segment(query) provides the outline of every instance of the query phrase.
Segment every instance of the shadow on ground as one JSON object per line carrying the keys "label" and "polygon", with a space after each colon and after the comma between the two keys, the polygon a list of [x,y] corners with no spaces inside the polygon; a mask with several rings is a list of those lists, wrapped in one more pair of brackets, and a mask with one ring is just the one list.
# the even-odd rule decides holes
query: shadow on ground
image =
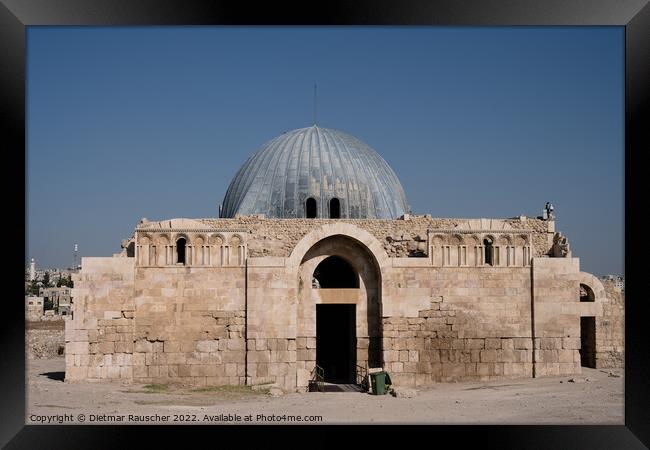
{"label": "shadow on ground", "polygon": [[59,381],[64,381],[65,376],[65,372],[63,371],[59,371],[55,372],[49,372],[41,373],[40,376],[45,376],[50,379],[52,380]]}
{"label": "shadow on ground", "polygon": [[325,383],[322,387],[322,392],[365,392],[360,386],[352,384],[333,384]]}

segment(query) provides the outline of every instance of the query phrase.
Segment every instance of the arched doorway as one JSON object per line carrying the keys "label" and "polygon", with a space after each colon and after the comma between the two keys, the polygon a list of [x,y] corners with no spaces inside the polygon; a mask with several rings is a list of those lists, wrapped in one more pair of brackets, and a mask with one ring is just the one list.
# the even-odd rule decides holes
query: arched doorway
{"label": "arched doorway", "polygon": [[[297,315],[297,359],[298,367],[310,373],[317,365],[323,369],[325,381],[333,383],[358,383],[360,372],[364,372],[367,367],[380,367],[382,363],[381,338],[381,306],[380,297],[381,275],[377,262],[368,248],[355,239],[342,235],[334,235],[319,241],[306,252],[299,266],[299,285]],[[304,384],[299,378],[299,386]]]}
{"label": "arched doorway", "polygon": [[330,201],[329,205],[330,213],[330,218],[339,218],[341,217],[340,208],[340,202],[338,198],[332,198]]}
{"label": "arched doorway", "polygon": [[[580,333],[581,345],[580,352],[581,366],[591,368],[596,368],[596,331],[595,316],[582,316],[580,319]],[[580,302],[595,302],[595,295],[593,290],[590,286],[580,283]]]}

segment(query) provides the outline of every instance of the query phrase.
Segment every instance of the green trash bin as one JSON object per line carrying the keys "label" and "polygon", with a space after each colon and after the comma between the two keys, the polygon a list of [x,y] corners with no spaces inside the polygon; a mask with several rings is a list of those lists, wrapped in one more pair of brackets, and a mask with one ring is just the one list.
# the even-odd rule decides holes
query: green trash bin
{"label": "green trash bin", "polygon": [[383,371],[370,374],[371,379],[372,395],[384,395],[388,393],[388,388],[391,384],[391,380],[389,375],[386,371]]}

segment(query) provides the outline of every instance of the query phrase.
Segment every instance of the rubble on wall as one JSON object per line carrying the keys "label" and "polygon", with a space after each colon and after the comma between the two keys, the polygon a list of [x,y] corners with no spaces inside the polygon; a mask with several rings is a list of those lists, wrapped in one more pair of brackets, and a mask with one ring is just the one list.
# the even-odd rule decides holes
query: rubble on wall
{"label": "rubble on wall", "polygon": [[[369,232],[379,240],[391,257],[421,257],[427,255],[427,230],[450,230],[468,219],[432,218],[428,216],[415,216],[411,215],[404,219],[389,220],[373,219],[267,219],[251,216],[240,216],[235,219],[196,219],[207,225],[224,231],[248,229],[251,236],[248,240],[248,256],[253,257],[278,256],[287,257],[303,237],[317,226],[340,221],[353,224]],[[548,221],[528,218],[502,219],[513,230],[532,230],[532,242],[535,252],[533,256],[537,257],[548,255],[550,250],[548,234]]]}

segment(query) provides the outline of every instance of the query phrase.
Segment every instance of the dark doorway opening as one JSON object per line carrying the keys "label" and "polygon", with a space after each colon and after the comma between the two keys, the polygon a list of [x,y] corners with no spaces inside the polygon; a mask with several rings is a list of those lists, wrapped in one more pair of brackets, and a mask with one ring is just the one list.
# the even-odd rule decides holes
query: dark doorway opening
{"label": "dark doorway opening", "polygon": [[484,239],[485,255],[485,264],[489,265],[493,265],[493,243],[491,239]]}
{"label": "dark doorway opening", "polygon": [[350,264],[343,258],[336,256],[330,256],[323,260],[315,269],[313,276],[317,281],[318,288],[359,288],[359,276]]}
{"label": "dark doorway opening", "polygon": [[316,364],[324,369],[324,381],[332,383],[356,383],[356,304],[317,304],[316,309]]}
{"label": "dark doorway opening", "polygon": [[311,197],[306,200],[305,210],[306,208],[306,218],[316,218],[317,216],[317,204],[315,199]]}
{"label": "dark doorway opening", "polygon": [[338,198],[332,198],[330,201],[330,218],[340,218],[340,202]]}
{"label": "dark doorway opening", "polygon": [[581,361],[581,366],[592,368],[596,368],[595,358],[596,354],[595,350],[596,348],[596,340],[595,317],[580,317],[581,339],[581,347],[580,351]]}
{"label": "dark doorway opening", "polygon": [[181,264],[185,264],[186,244],[186,240],[183,238],[179,238],[176,243],[177,249],[177,262]]}

